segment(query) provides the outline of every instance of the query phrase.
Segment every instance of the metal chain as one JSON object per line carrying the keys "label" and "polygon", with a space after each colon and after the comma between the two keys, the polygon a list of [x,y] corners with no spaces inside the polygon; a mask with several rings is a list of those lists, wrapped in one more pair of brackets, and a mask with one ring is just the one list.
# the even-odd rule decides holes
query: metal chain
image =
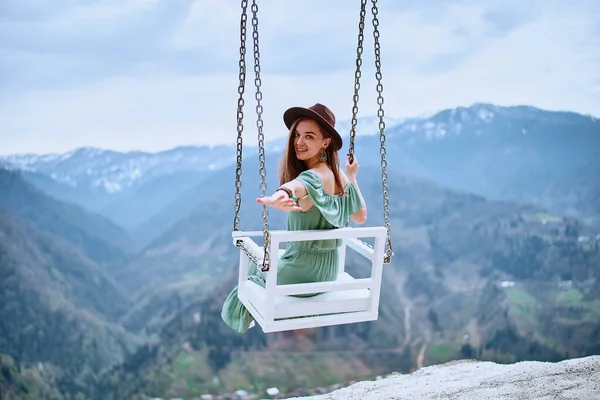
{"label": "metal chain", "polygon": [[242,0],[241,3],[242,12],[240,20],[240,42],[239,79],[238,92],[239,96],[237,106],[237,149],[235,190],[234,225],[233,230],[238,232],[239,228],[240,219],[239,215],[242,201],[241,193],[242,157],[242,145],[243,141],[242,137],[243,129],[243,114],[244,100],[243,96],[245,88],[246,76],[246,64],[245,60],[246,50],[246,36],[247,14],[247,0]]}
{"label": "metal chain", "polygon": [[357,122],[359,96],[361,72],[363,47],[364,33],[364,25],[366,10],[366,6],[367,0],[361,0],[361,5],[358,36],[357,51],[355,77],[353,100],[352,117],[350,135],[349,147],[348,151],[349,155],[349,162],[352,163],[354,158],[354,147],[355,133]]}
{"label": "metal chain", "polygon": [[390,219],[388,195],[387,176],[387,167],[385,141],[386,137],[384,132],[385,128],[383,105],[384,101],[382,93],[383,89],[381,67],[381,59],[379,38],[380,36],[378,28],[379,24],[377,16],[378,12],[377,5],[377,0],[372,0],[373,28],[375,59],[377,85],[376,87],[378,95],[377,100],[379,107],[377,114],[379,118],[380,144],[382,179],[383,204],[384,210],[384,222],[387,229],[387,242],[386,255],[384,258],[384,263],[390,263],[394,253],[392,248],[390,226]]}
{"label": "metal chain", "polygon": [[261,265],[258,256],[251,251],[248,247],[247,248],[243,242],[244,241],[239,240],[236,245],[243,251],[246,256],[258,266]]}
{"label": "metal chain", "polygon": [[[261,104],[262,97],[260,71],[261,73],[260,62],[259,42],[258,21],[258,6],[255,0],[253,0],[251,8],[252,12],[253,39],[254,45],[254,67],[256,92],[255,96],[257,103],[256,109],[257,115],[258,142],[259,156],[259,170],[261,179],[260,186],[263,198],[267,192],[264,141],[263,124],[262,116],[263,108]],[[262,206],[262,228],[264,239],[264,261],[261,267],[261,271],[265,272],[269,270],[270,264],[270,254],[269,250],[270,244],[270,237],[268,229],[268,211],[266,205]]]}
{"label": "metal chain", "polygon": [[[382,185],[384,208],[384,219],[387,230],[387,247],[384,263],[390,263],[393,255],[390,228],[390,220],[387,179],[387,167],[385,143],[385,127],[383,105],[383,90],[379,41],[377,0],[372,0],[373,26],[377,88],[379,108],[377,114],[379,118],[381,166],[382,170]],[[243,122],[243,109],[244,103],[243,96],[246,76],[245,51],[247,11],[247,0],[242,0],[241,4],[242,10],[240,25],[240,67],[238,92],[240,96],[238,100],[237,119],[237,152],[234,230],[239,230],[239,213],[241,205],[242,143]],[[264,145],[263,122],[262,118],[263,108],[261,104],[262,96],[261,90],[259,41],[258,28],[258,7],[255,0],[252,1],[252,16],[254,51],[254,65],[257,107],[256,105],[258,134],[260,185],[262,195],[266,197],[266,175]],[[351,128],[349,150],[351,163],[353,158],[355,133],[357,121],[358,106],[364,34],[364,21],[366,9],[366,0],[361,0],[361,8],[357,52]],[[268,229],[268,211],[263,204],[262,215],[262,227],[264,238],[264,258],[261,268],[263,272],[269,271],[270,262],[270,237]],[[257,258],[243,246],[242,242],[238,240],[238,245],[255,263],[260,264]]]}

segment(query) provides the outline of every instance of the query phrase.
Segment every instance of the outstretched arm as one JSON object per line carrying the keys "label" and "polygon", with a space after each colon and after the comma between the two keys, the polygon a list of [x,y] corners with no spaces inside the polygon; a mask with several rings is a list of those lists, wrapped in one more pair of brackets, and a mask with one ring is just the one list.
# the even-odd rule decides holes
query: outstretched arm
{"label": "outstretched arm", "polygon": [[285,212],[294,211],[303,211],[290,196],[290,192],[296,199],[302,197],[306,194],[306,190],[303,184],[298,181],[294,180],[284,184],[270,196],[255,199],[258,203],[273,207]]}

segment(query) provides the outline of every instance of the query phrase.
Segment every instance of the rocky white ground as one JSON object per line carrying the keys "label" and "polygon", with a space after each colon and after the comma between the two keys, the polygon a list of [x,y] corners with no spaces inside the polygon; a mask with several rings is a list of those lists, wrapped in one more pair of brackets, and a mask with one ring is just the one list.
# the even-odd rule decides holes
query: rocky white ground
{"label": "rocky white ground", "polygon": [[423,400],[427,399],[446,400],[477,400],[486,399],[535,400],[566,399],[589,400],[600,400],[600,356],[591,356],[583,358],[567,360],[556,363],[534,362],[522,362],[506,365],[489,362],[461,361],[422,368],[411,374],[393,374],[381,380],[361,382],[328,394],[301,398],[305,400]]}

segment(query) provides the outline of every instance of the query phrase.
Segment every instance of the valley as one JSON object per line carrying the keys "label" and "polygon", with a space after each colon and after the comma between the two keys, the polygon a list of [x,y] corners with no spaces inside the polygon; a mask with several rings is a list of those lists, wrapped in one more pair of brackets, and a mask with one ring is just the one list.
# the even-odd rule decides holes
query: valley
{"label": "valley", "polygon": [[[242,389],[263,394],[271,386],[290,394],[395,372],[407,373],[421,367],[464,358],[510,362],[525,360],[553,361],[600,353],[600,161],[600,121],[593,117],[521,107],[476,104],[471,107],[445,110],[428,118],[392,122],[387,129],[390,211],[395,258],[384,270],[379,320],[375,322],[269,334],[254,328],[244,335],[234,333],[220,320],[220,307],[237,279],[237,251],[231,243],[234,186],[233,147],[184,147],[161,153],[123,153],[85,148],[63,155],[0,157],[0,317],[0,368],[7,371],[0,387],[10,393],[22,393],[25,387],[40,398],[148,399],[154,397],[197,397],[205,393],[222,394]],[[368,226],[383,225],[378,136],[359,135],[355,150],[360,163],[359,182],[369,208]],[[258,160],[251,147],[244,155],[241,224],[247,230],[260,229]],[[267,188],[277,187],[276,173],[281,143],[273,142],[267,154]],[[284,229],[286,215],[277,211],[269,211],[270,229]],[[349,256],[346,268],[359,276],[365,268],[364,261]]]}

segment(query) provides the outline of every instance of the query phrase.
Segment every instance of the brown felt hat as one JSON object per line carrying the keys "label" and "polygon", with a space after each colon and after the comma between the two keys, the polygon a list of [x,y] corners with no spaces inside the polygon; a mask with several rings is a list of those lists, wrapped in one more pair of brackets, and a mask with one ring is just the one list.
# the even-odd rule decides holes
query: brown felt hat
{"label": "brown felt hat", "polygon": [[343,141],[340,135],[335,128],[335,117],[331,110],[325,106],[319,103],[318,103],[308,108],[296,107],[290,108],[284,112],[283,117],[284,122],[288,129],[290,129],[294,121],[299,118],[304,117],[312,119],[318,122],[331,136],[333,145],[335,150],[340,150],[343,145]]}

